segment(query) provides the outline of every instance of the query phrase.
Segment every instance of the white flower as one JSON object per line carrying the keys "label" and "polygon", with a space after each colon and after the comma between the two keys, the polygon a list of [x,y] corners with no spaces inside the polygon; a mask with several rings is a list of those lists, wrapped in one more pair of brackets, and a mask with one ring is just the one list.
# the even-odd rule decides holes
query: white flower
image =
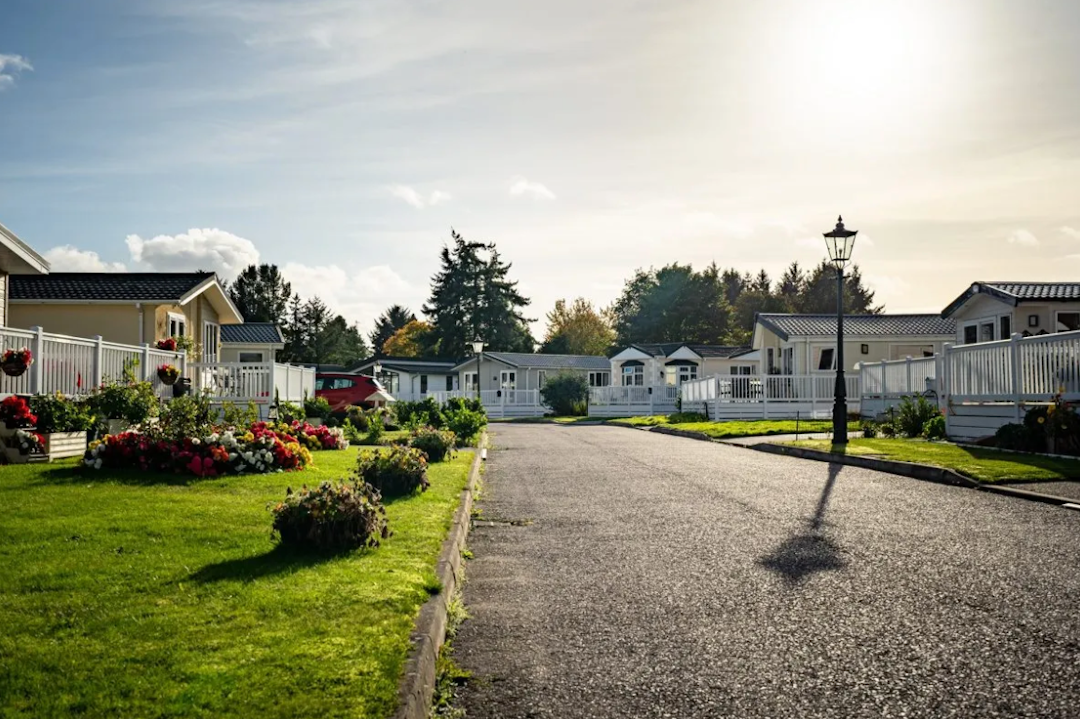
{"label": "white flower", "polygon": [[196,437],[191,439],[192,444],[196,446],[199,446],[201,442],[199,438]]}
{"label": "white flower", "polygon": [[239,472],[244,472],[246,468],[245,464],[241,464],[237,466],[236,471]]}

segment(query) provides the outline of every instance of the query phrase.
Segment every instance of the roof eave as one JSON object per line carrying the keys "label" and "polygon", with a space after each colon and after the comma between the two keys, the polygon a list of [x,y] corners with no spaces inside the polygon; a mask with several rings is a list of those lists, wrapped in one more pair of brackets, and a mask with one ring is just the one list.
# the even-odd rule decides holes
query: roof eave
{"label": "roof eave", "polygon": [[0,239],[10,252],[23,262],[30,271],[29,273],[15,273],[18,274],[49,274],[50,266],[46,260],[4,225],[0,224]]}

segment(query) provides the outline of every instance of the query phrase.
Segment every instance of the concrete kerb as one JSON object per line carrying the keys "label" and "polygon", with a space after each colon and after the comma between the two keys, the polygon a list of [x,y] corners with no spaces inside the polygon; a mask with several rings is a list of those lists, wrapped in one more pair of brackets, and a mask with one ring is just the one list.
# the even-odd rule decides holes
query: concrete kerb
{"label": "concrete kerb", "polygon": [[965,476],[949,469],[913,463],[853,455],[843,455],[798,447],[770,444],[758,444],[748,448],[757,451],[825,462],[859,467],[931,482],[974,489],[1039,502],[1058,505],[1073,504],[1075,500],[1015,488],[983,483]]}
{"label": "concrete kerb", "polygon": [[487,436],[485,431],[478,442],[473,463],[447,538],[443,543],[436,566],[436,575],[441,584],[441,591],[426,602],[420,610],[410,640],[411,647],[398,688],[398,707],[393,719],[428,719],[436,683],[436,661],[446,635],[449,605],[463,576],[463,553],[470,527],[472,505],[482,463],[481,451],[486,445]]}

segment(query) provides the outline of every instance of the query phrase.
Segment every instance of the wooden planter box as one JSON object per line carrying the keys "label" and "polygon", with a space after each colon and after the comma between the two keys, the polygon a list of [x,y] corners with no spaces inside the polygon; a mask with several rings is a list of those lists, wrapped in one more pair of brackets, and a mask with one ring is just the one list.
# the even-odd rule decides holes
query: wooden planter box
{"label": "wooden planter box", "polygon": [[49,461],[71,457],[81,457],[85,454],[88,444],[86,431],[80,432],[68,432],[43,434],[45,453]]}

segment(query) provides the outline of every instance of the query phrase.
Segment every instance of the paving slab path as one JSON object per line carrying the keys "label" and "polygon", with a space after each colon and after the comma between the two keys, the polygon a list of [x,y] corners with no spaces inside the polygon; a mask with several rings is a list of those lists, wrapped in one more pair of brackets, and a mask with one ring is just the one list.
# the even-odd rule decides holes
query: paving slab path
{"label": "paving slab path", "polygon": [[484,522],[471,535],[465,599],[471,615],[455,641],[457,661],[476,676],[457,697],[468,718],[835,717],[1080,717],[1080,512],[849,467],[758,453],[741,448],[607,426],[502,425],[495,427],[481,502]]}

